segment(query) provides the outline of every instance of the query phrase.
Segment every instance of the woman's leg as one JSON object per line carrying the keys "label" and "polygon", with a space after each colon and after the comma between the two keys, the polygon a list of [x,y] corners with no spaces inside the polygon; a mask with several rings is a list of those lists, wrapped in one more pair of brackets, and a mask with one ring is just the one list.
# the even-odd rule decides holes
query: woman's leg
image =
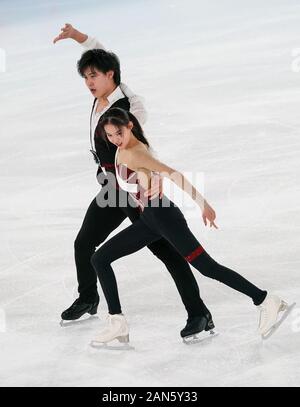
{"label": "woman's leg", "polygon": [[118,207],[99,207],[95,198],[91,203],[84,218],[82,225],[74,243],[76,268],[77,268],[78,290],[81,300],[86,303],[91,303],[98,301],[97,284],[97,276],[90,262],[92,256],[95,252],[97,246],[104,242],[111,232],[119,226],[123,222],[127,215]]}
{"label": "woman's leg", "polygon": [[115,260],[133,253],[141,249],[150,243],[160,238],[161,237],[151,230],[139,219],[131,225],[110,239],[99,248],[91,258],[91,262],[98,275],[101,286],[108,305],[109,314],[119,314],[122,312],[119,298],[117,285],[114,273],[111,264]]}
{"label": "woman's leg", "polygon": [[[199,287],[189,264],[174,247],[170,242],[163,238],[158,239],[147,246],[152,253],[160,260],[163,262],[174,281],[189,318],[190,317],[205,315],[210,315],[210,313],[200,296]],[[137,208],[128,205],[127,207],[122,208],[131,221],[133,222],[140,218],[140,214]],[[128,197],[129,201],[132,198]]]}
{"label": "woman's leg", "polygon": [[181,254],[185,259],[204,275],[223,283],[232,288],[252,298],[255,305],[260,305],[265,299],[267,292],[260,289],[236,272],[216,262],[204,249],[190,230],[184,217],[180,210],[176,207],[168,208],[155,208],[154,210],[158,209],[156,217],[159,216],[158,223],[160,232]]}

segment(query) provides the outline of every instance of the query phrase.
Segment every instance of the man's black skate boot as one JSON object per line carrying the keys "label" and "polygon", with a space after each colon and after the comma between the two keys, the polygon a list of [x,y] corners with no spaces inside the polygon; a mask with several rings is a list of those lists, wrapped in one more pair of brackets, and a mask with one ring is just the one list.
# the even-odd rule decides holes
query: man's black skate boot
{"label": "man's black skate boot", "polygon": [[205,315],[207,322],[205,329],[205,331],[212,331],[215,327],[212,317],[211,313],[207,310],[205,314]]}
{"label": "man's black skate boot", "polygon": [[88,313],[91,315],[95,315],[97,312],[98,307],[99,303],[99,296],[96,301],[92,303],[87,303],[83,302],[80,298],[76,299],[72,305],[61,314],[62,321],[63,320],[70,321],[79,319],[80,317],[86,313]]}
{"label": "man's black skate boot", "polygon": [[182,329],[180,333],[182,338],[197,334],[205,330],[206,330],[208,323],[207,317],[205,316],[197,316],[193,317],[188,317],[186,325],[184,329]]}

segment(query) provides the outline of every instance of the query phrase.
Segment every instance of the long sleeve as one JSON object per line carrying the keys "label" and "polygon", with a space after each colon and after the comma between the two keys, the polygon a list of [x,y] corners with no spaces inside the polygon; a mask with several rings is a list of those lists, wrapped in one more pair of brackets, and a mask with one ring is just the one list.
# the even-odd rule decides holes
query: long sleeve
{"label": "long sleeve", "polygon": [[88,50],[93,49],[101,49],[106,50],[106,49],[102,43],[101,43],[95,38],[88,36],[87,40],[81,43],[82,46]]}
{"label": "long sleeve", "polygon": [[128,97],[130,105],[130,112],[136,116],[141,125],[144,125],[147,119],[147,112],[144,104],[144,100],[141,96],[134,94],[130,88],[126,85],[122,83],[121,82],[120,87],[123,93]]}

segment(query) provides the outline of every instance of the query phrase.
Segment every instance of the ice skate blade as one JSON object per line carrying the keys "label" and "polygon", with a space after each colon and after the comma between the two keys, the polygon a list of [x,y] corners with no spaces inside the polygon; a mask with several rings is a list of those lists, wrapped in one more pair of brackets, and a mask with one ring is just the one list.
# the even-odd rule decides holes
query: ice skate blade
{"label": "ice skate blade", "polygon": [[213,338],[217,337],[220,334],[215,330],[214,329],[207,332],[202,332],[198,334],[194,334],[183,338],[183,343],[187,345],[191,345],[199,343],[207,342],[211,342]]}
{"label": "ice skate blade", "polygon": [[60,322],[60,326],[62,327],[66,327],[70,326],[77,325],[85,324],[94,320],[98,320],[100,318],[96,315],[92,315],[87,318],[74,320],[61,320]]}
{"label": "ice skate blade", "polygon": [[90,345],[92,348],[105,350],[122,350],[122,351],[126,350],[126,351],[130,350],[134,350],[135,348],[128,343],[130,342],[122,342],[122,345],[111,345],[107,343],[101,342],[94,340],[93,339],[90,343]]}
{"label": "ice skate blade", "polygon": [[294,304],[289,305],[283,301],[280,308],[280,311],[284,313],[282,315],[281,317],[270,329],[267,333],[261,335],[263,341],[269,339],[276,331],[280,326],[286,319],[289,315],[296,304],[296,302],[292,303]]}

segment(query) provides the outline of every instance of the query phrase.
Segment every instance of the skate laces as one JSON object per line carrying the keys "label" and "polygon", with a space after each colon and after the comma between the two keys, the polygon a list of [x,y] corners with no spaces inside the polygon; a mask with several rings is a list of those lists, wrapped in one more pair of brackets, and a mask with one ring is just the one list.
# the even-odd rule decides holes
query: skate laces
{"label": "skate laces", "polygon": [[106,328],[113,327],[116,329],[120,330],[122,327],[122,320],[114,315],[108,315],[107,318],[108,323],[108,327]]}
{"label": "skate laces", "polygon": [[100,335],[106,335],[110,333],[111,333],[112,328],[116,329],[116,322],[118,322],[119,321],[115,321],[112,315],[107,315],[106,320],[106,326],[97,334]]}
{"label": "skate laces", "polygon": [[112,325],[113,320],[112,322],[112,316],[110,315],[109,314],[106,318],[106,320],[108,324],[108,325]]}
{"label": "skate laces", "polygon": [[264,305],[260,305],[259,307],[260,311],[259,322],[259,328],[261,328],[264,324],[265,326],[265,324],[267,320],[267,307]]}
{"label": "skate laces", "polygon": [[79,298],[77,298],[69,308],[71,309],[69,310],[71,310],[75,309],[78,304],[80,303]]}

